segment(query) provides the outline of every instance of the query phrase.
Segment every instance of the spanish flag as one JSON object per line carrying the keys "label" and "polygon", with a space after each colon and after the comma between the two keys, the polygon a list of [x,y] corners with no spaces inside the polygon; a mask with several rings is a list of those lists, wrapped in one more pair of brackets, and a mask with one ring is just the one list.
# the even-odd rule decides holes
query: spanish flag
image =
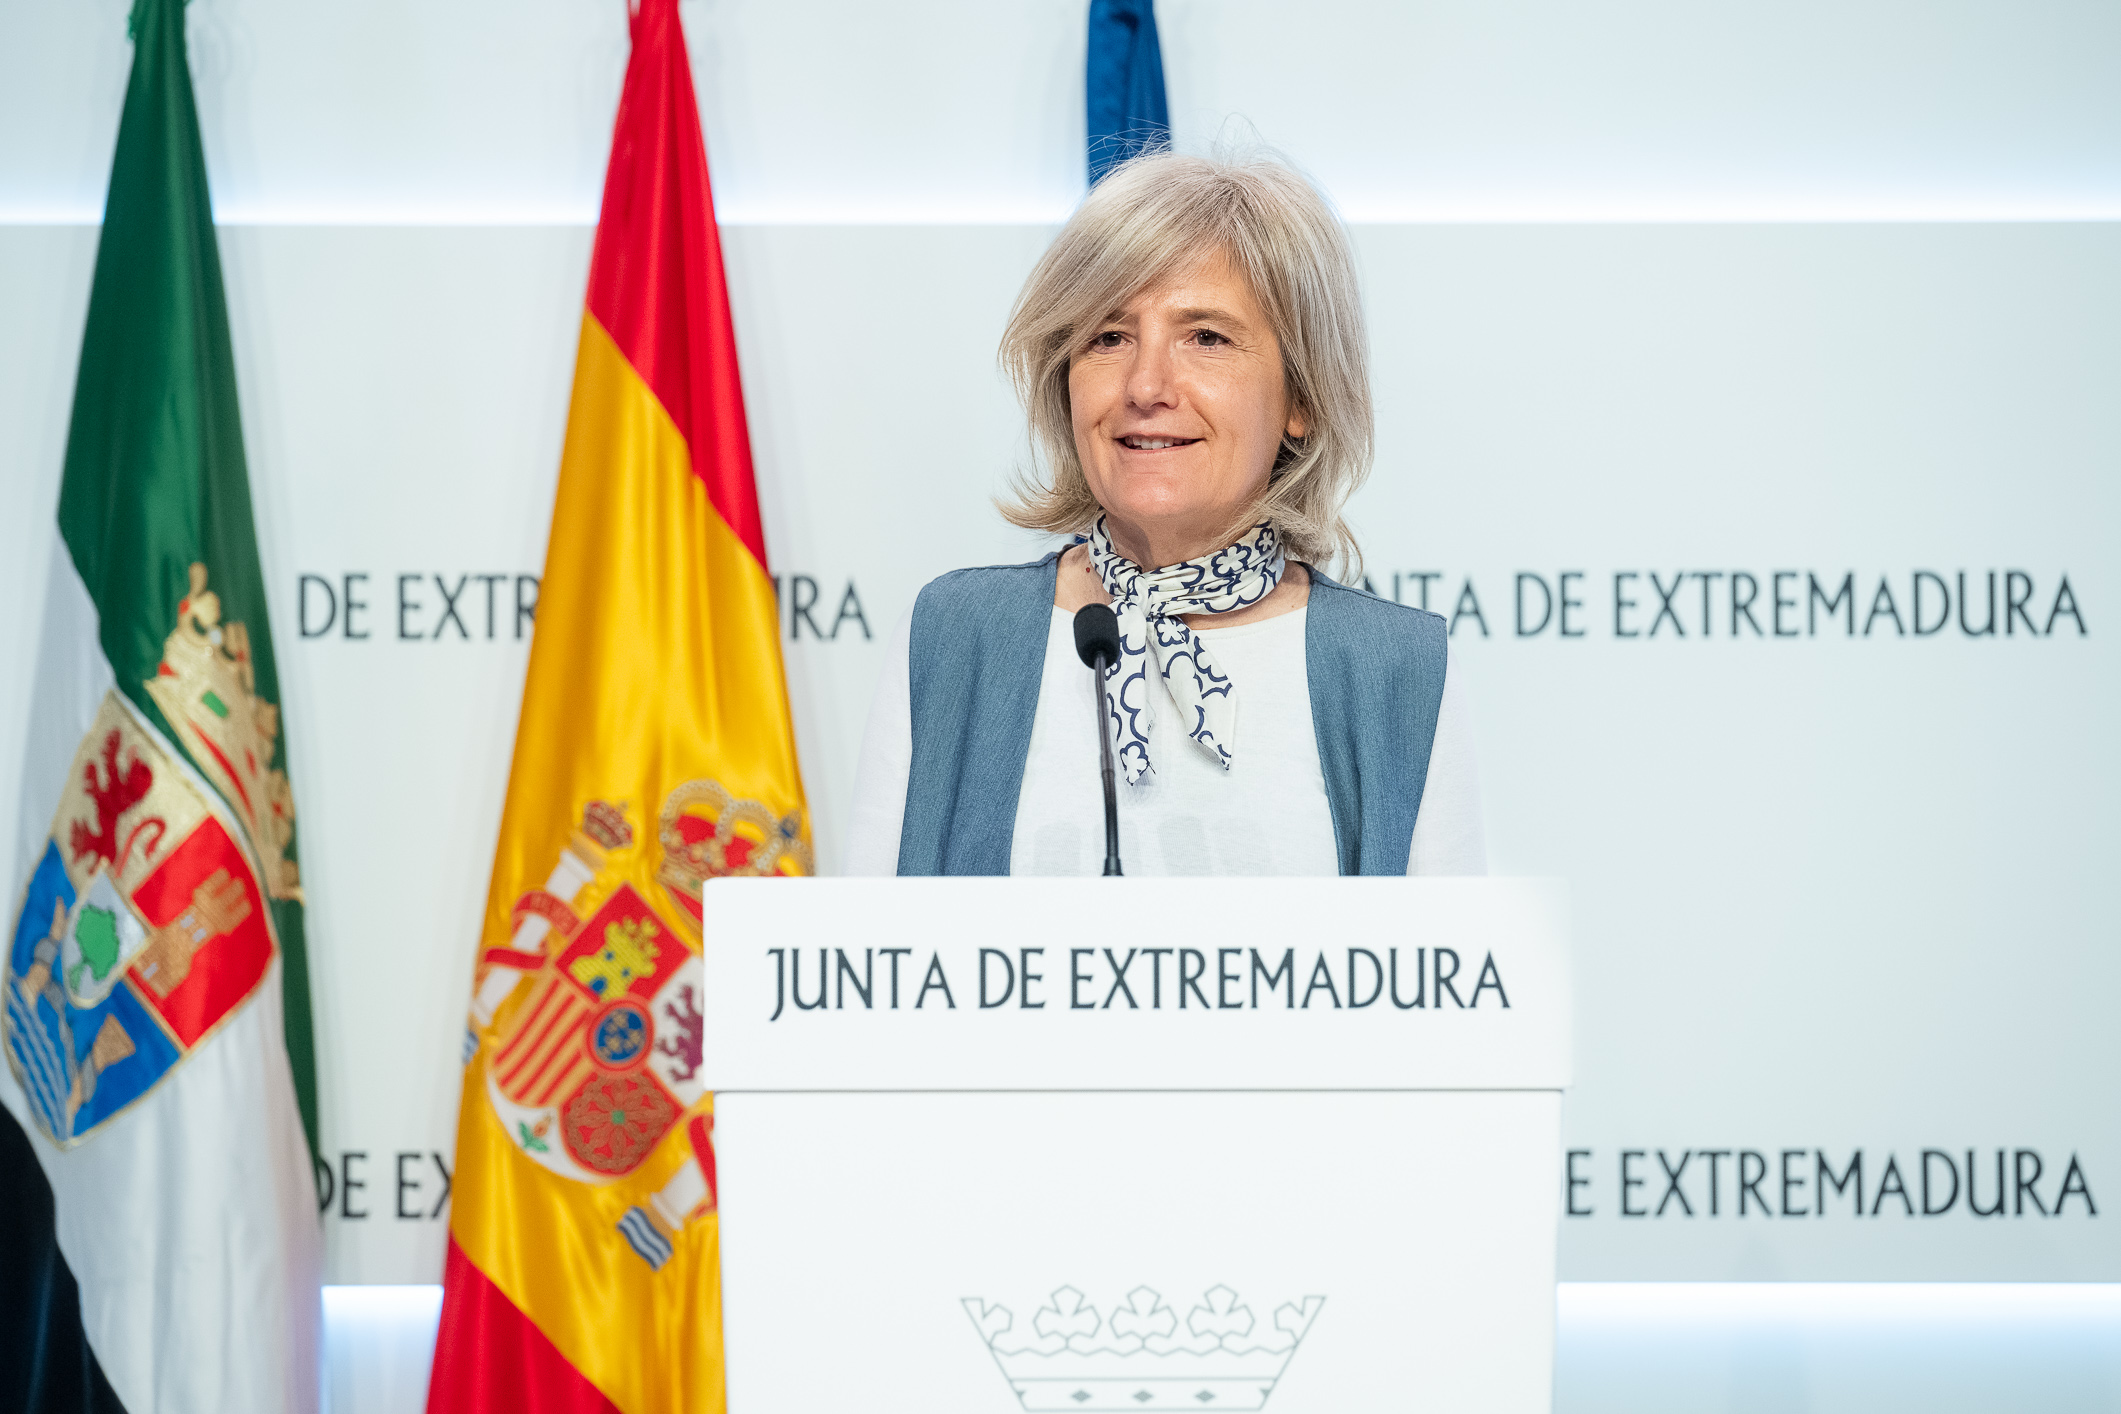
{"label": "spanish flag", "polygon": [[811,854],[704,147],[676,0],[639,0],[592,265],[538,617],[474,980],[460,1116],[445,1297],[429,1399],[434,1414],[480,1411],[702,1411],[724,1407],[712,1103],[700,1084],[702,883],[718,875],[808,875]]}

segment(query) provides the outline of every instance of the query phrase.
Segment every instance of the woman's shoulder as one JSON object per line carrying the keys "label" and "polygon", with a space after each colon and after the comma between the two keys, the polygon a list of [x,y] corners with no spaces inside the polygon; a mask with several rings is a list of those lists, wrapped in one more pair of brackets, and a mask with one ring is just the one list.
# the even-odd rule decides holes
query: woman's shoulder
{"label": "woman's shoulder", "polygon": [[960,605],[993,607],[997,597],[1006,599],[1029,594],[1041,595],[1041,603],[1050,607],[1056,565],[1060,552],[1055,551],[1035,561],[1020,564],[968,567],[949,571],[929,581],[918,593],[915,612],[934,609],[954,609]]}
{"label": "woman's shoulder", "polygon": [[1311,581],[1311,606],[1313,618],[1344,619],[1364,631],[1411,636],[1421,640],[1447,641],[1447,624],[1442,614],[1386,599],[1365,588],[1340,583],[1315,568],[1308,567]]}

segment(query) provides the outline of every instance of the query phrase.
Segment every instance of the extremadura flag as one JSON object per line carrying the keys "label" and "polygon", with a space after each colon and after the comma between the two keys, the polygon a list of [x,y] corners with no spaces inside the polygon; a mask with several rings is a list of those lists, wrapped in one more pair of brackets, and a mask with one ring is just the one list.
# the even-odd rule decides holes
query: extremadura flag
{"label": "extremadura flag", "polygon": [[220,269],[187,61],[182,0],[138,0],[131,17],[134,48],[80,358],[37,665],[21,806],[23,850],[3,974],[5,1075],[0,1084],[0,1408],[279,1412],[316,1408],[320,1241],[309,1145],[315,1121],[302,907],[276,668],[253,520]]}
{"label": "extremadura flag", "polygon": [[716,876],[809,874],[811,854],[704,148],[676,0],[639,0],[594,253],[540,604],[474,983],[461,1106],[444,1306],[428,1405],[433,1414],[706,1411],[724,1407],[711,1099],[699,1084],[703,883]]}

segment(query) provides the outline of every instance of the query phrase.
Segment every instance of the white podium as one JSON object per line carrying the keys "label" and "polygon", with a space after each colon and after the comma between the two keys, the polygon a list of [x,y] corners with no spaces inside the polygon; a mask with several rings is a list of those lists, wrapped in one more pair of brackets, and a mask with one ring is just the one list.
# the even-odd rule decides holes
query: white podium
{"label": "white podium", "polygon": [[1570,1079],[1570,1004],[1565,895],[1555,883],[1501,880],[717,880],[706,895],[704,1074],[716,1099],[724,1316],[731,1414],[1272,1409],[1278,1414],[1355,1414],[1369,1410],[1546,1411],[1550,1405],[1561,1092]]}

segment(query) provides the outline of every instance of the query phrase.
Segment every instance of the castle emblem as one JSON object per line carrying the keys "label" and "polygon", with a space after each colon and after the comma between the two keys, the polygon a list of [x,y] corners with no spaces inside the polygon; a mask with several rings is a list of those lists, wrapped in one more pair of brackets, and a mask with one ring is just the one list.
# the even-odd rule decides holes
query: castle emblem
{"label": "castle emblem", "polygon": [[202,1044],[254,993],[269,968],[276,947],[260,877],[237,838],[245,824],[224,818],[131,705],[114,691],[107,694],[73,761],[54,821],[24,895],[0,987],[5,993],[5,1050],[39,1131],[62,1148],[79,1143],[149,1091]]}
{"label": "castle emblem", "polygon": [[1063,1286],[1033,1315],[1029,1330],[1019,1330],[1009,1308],[968,1297],[963,1306],[1024,1409],[1103,1411],[1170,1409],[1262,1409],[1324,1305],[1324,1297],[1310,1296],[1275,1309],[1271,1324],[1262,1324],[1228,1287],[1213,1287],[1183,1321],[1155,1290],[1139,1286],[1102,1316],[1075,1288]]}

